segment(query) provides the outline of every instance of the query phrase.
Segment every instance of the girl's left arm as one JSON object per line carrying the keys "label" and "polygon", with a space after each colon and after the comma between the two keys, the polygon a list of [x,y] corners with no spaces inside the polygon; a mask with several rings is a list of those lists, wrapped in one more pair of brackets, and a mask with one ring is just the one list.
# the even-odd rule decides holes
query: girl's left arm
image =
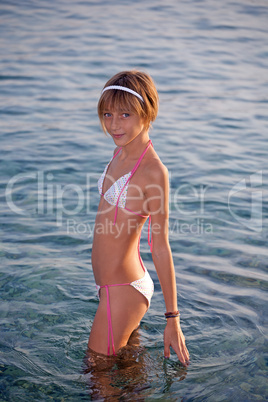
{"label": "girl's left arm", "polygon": [[[167,312],[173,312],[178,311],[176,281],[173,260],[168,238],[169,202],[169,185],[168,170],[160,161],[156,161],[153,169],[150,169],[148,180],[150,184],[146,185],[145,194],[147,205],[147,209],[151,216],[152,250],[152,256],[162,290],[165,302]],[[170,347],[173,348],[182,364],[189,365],[189,353],[186,346],[184,336],[180,326],[180,316],[173,318],[168,318],[166,327],[164,333],[164,356],[168,358],[170,355]]]}

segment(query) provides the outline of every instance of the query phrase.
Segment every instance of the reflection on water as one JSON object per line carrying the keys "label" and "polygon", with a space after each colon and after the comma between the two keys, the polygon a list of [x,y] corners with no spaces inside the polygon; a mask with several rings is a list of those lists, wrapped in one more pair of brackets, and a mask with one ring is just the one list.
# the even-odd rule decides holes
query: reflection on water
{"label": "reflection on water", "polygon": [[[85,354],[83,373],[84,373],[88,390],[92,400],[98,400],[101,398],[107,398],[107,400],[114,400],[110,398],[123,398],[123,400],[132,400],[145,401],[150,394],[150,389],[152,386],[149,375],[151,368],[152,361],[148,352],[144,347],[140,345],[139,329],[132,334],[127,346],[121,349],[116,356],[106,356],[98,354],[88,348]],[[173,382],[185,379],[187,372],[187,368],[183,367],[178,363],[172,364],[173,368],[173,373],[169,374],[166,359],[163,358],[163,365],[164,381],[163,392],[168,392]]]}

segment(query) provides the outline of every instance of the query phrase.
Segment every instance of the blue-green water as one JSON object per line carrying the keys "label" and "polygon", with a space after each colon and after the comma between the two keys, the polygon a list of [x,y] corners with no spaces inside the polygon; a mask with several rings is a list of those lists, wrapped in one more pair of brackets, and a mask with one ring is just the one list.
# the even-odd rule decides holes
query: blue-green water
{"label": "blue-green water", "polygon": [[[83,401],[109,396],[109,400],[218,401],[263,401],[268,399],[265,375],[267,366],[267,224],[268,62],[268,4],[266,0],[186,1],[77,1],[12,0],[0,2],[0,148],[1,266],[0,273],[1,295],[0,365],[1,377],[1,401]],[[97,178],[112,154],[113,142],[101,132],[97,117],[96,106],[101,89],[107,79],[118,71],[137,67],[150,73],[156,82],[160,97],[160,111],[151,134],[153,145],[170,171],[170,240],[174,258],[183,328],[192,362],[189,368],[182,368],[174,356],[168,361],[163,361],[164,303],[144,234],[141,246],[142,256],[155,282],[155,292],[150,309],[141,324],[140,345],[133,359],[95,373],[85,369],[84,358],[89,332],[97,305],[90,257],[94,219],[99,197],[96,188]]]}

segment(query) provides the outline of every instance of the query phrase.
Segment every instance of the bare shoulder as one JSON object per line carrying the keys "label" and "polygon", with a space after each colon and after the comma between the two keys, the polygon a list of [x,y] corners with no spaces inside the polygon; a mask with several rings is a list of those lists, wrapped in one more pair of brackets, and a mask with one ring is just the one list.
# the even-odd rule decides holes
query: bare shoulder
{"label": "bare shoulder", "polygon": [[168,179],[168,175],[169,175],[167,167],[165,166],[156,153],[148,160],[148,161],[144,170],[144,172],[145,178],[147,183],[158,183],[156,184],[165,183]]}

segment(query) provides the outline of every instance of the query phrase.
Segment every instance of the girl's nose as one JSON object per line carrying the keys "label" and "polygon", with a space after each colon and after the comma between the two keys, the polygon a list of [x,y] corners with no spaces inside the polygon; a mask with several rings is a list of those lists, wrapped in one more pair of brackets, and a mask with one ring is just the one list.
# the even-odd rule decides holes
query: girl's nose
{"label": "girl's nose", "polygon": [[116,130],[120,128],[120,124],[119,120],[117,116],[113,116],[112,120],[112,124],[111,125],[112,129]]}

